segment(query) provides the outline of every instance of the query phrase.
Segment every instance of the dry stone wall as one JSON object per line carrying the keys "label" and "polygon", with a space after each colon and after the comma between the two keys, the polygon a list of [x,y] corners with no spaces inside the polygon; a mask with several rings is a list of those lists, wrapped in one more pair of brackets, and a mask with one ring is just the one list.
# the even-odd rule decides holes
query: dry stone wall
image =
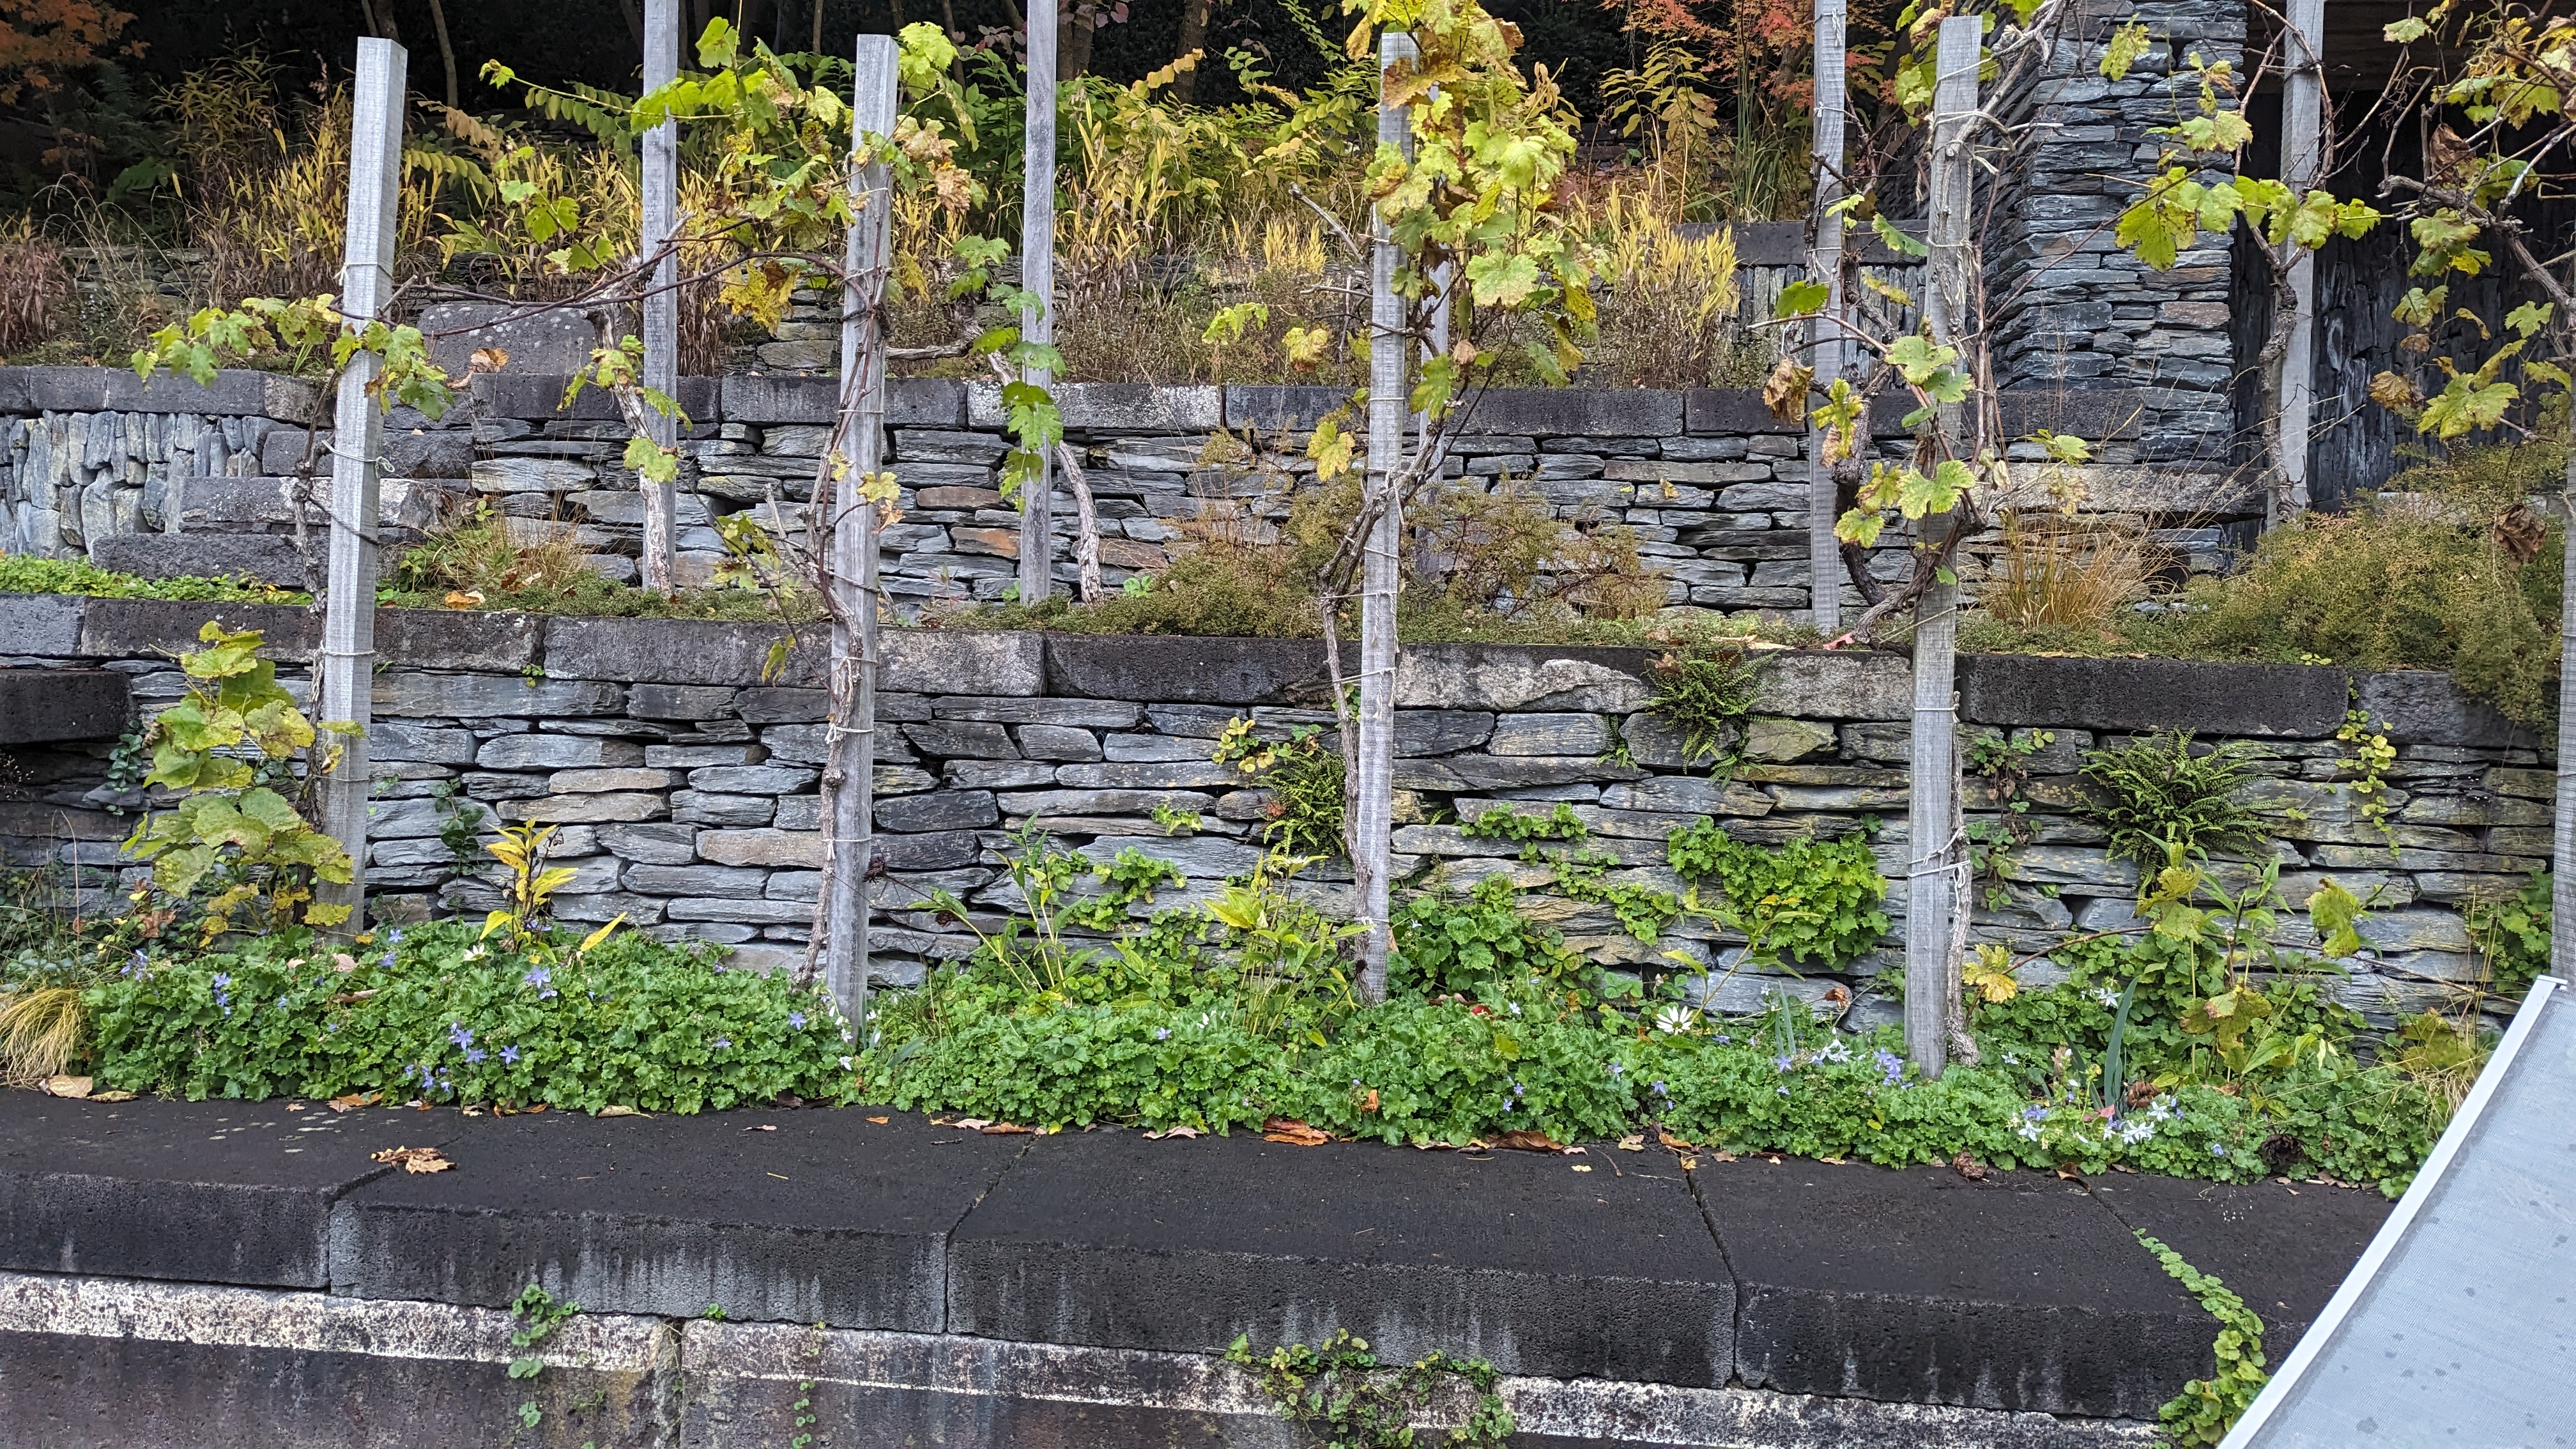
{"label": "dry stone wall", "polygon": [[[382,612],[372,754],[382,774],[369,867],[380,911],[400,917],[489,908],[496,880],[472,847],[501,819],[555,823],[554,858],[577,873],[556,899],[563,918],[730,942],[763,967],[799,960],[818,883],[817,788],[825,706],[818,649],[799,645],[781,676],[759,683],[771,631],[733,625]],[[1973,935],[2040,952],[2070,933],[2131,927],[2136,870],[2105,855],[2101,830],[2074,813],[2082,752],[2168,726],[2244,742],[2262,779],[2250,792],[2294,903],[2327,875],[2375,903],[2339,994],[2378,1017],[2437,1002],[2478,968],[2459,910],[2470,898],[2513,890],[2548,857],[2551,775],[2531,738],[2428,673],[2352,677],[2330,668],[1984,657],[1962,661],[1962,716],[1970,733],[2054,734],[2030,760],[2030,832]],[[1739,767],[1690,768],[1648,701],[1644,651],[1441,645],[1407,650],[1399,678],[1397,872],[1411,890],[1463,890],[1496,873],[1523,887],[1522,908],[1603,961],[1668,969],[1671,950],[1707,963],[1726,943],[1705,921],[1684,921],[1651,942],[1559,887],[1550,854],[1576,850],[1603,866],[1603,883],[1676,893],[1665,838],[1704,818],[1755,844],[1866,829],[1891,880],[1904,870],[1907,665],[1892,654],[1782,654],[1771,665]],[[879,975],[902,984],[973,941],[923,908],[932,890],[953,891],[993,924],[1016,904],[1002,866],[1030,822],[1100,864],[1131,847],[1171,862],[1184,879],[1153,905],[1198,901],[1258,861],[1269,793],[1209,756],[1219,731],[1247,716],[1269,735],[1324,720],[1318,647],[1295,642],[900,631],[890,636],[880,715],[877,826],[887,871],[875,933]],[[16,596],[0,599],[0,664],[34,669],[86,664],[124,673],[146,714],[184,687],[171,659],[208,615],[263,630],[299,688],[319,627],[305,610]],[[144,801],[102,782],[111,742],[18,751],[0,813],[11,862],[76,864],[92,893],[114,885],[116,845]],[[1900,958],[1892,943],[1836,974],[1732,976],[1711,987],[1722,1006],[1748,1008],[1773,989],[1815,998],[1841,980],[1858,988],[1864,1019],[1894,1011],[1871,979]],[[2385,829],[2363,817],[2339,728],[2351,692],[2397,743]],[[1457,822],[1500,808],[1545,813],[1561,802],[1586,825],[1586,838],[1539,847],[1467,835]],[[1327,862],[1298,879],[1330,908],[1344,909],[1348,875]],[[1999,819],[1994,793],[1971,780],[1970,819]],[[2290,912],[2282,939],[2312,946],[2301,912]],[[1901,933],[1902,891],[1887,906]]]}

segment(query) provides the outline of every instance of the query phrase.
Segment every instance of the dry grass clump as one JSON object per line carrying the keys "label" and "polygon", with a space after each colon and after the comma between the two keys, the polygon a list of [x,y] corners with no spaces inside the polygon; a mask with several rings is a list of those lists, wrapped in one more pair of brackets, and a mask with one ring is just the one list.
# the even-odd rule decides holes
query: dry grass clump
{"label": "dry grass clump", "polygon": [[2165,552],[2137,530],[2063,519],[2033,519],[2009,512],[2002,519],[2002,546],[1976,602],[1990,618],[2021,629],[2058,628],[2101,632],[2114,626],[2121,611],[2146,596]]}
{"label": "dry grass clump", "polygon": [[85,1028],[81,989],[68,986],[32,986],[0,992],[0,1088],[30,1088],[64,1072],[78,1052]]}
{"label": "dry grass clump", "polygon": [[69,323],[74,291],[58,244],[22,224],[13,235],[0,235],[0,359],[27,351],[51,338]]}

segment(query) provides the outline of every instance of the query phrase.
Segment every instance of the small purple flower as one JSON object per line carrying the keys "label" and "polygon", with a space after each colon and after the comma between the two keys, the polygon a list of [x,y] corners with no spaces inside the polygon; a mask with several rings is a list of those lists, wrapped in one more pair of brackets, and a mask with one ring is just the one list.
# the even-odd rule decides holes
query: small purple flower
{"label": "small purple flower", "polygon": [[721,1052],[729,1049],[730,1043],[728,1038],[718,1037],[711,1046],[714,1051]]}
{"label": "small purple flower", "polygon": [[1882,1072],[1885,1085],[1897,1085],[1902,1081],[1904,1065],[1902,1059],[1885,1049],[1881,1048],[1874,1051],[1873,1056],[1875,1062]]}
{"label": "small purple flower", "polygon": [[551,974],[547,967],[540,965],[530,968],[523,978],[523,984],[538,988],[545,988],[549,986]]}
{"label": "small purple flower", "polygon": [[520,1049],[515,1046],[505,1046],[498,1052],[504,1065],[516,1065],[520,1056]]}
{"label": "small purple flower", "polygon": [[149,964],[149,957],[139,948],[132,951],[127,966],[122,969],[120,974],[130,977],[147,969]]}
{"label": "small purple flower", "polygon": [[1157,1041],[1163,1041],[1168,1039],[1171,1035],[1169,1027],[1163,1027],[1157,1029],[1154,1035]]}
{"label": "small purple flower", "polygon": [[2219,1143],[2212,1143],[2209,1148],[2213,1156],[2223,1158],[2229,1156],[2226,1147]]}
{"label": "small purple flower", "polygon": [[469,1065],[479,1064],[487,1059],[487,1053],[479,1048],[468,1048],[464,1053],[464,1060]]}
{"label": "small purple flower", "polygon": [[1524,1085],[1516,1081],[1512,1082],[1512,1095],[1517,1098],[1525,1095],[1525,1089]]}
{"label": "small purple flower", "polygon": [[806,1025],[807,1017],[800,1011],[791,1011],[786,1018],[788,1027],[792,1030],[800,1030]]}
{"label": "small purple flower", "polygon": [[1776,1072],[1786,1072],[1796,1063],[1793,1055],[1783,1054],[1773,1058],[1772,1064]]}
{"label": "small purple flower", "polygon": [[474,1039],[474,1033],[458,1024],[451,1024],[449,1035],[451,1043],[460,1048],[471,1049]]}
{"label": "small purple flower", "polygon": [[399,927],[394,927],[387,934],[385,938],[389,946],[399,944],[403,937],[403,930]]}
{"label": "small purple flower", "polygon": [[1717,1044],[1732,1045],[1732,1035],[1725,1033],[1718,1033],[1714,1035],[1713,1039]]}
{"label": "small purple flower", "polygon": [[1653,1094],[1659,1096],[1668,1095],[1665,1081],[1658,1080],[1652,1083],[1650,1089]]}

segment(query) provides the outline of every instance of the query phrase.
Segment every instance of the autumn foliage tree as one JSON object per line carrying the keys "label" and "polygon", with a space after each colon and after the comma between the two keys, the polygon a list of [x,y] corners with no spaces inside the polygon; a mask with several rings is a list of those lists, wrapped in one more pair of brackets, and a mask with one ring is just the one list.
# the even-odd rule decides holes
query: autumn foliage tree
{"label": "autumn foliage tree", "polygon": [[135,15],[92,0],[0,0],[0,106],[13,105],[62,87],[68,73],[112,55],[140,55],[141,42],[120,39]]}

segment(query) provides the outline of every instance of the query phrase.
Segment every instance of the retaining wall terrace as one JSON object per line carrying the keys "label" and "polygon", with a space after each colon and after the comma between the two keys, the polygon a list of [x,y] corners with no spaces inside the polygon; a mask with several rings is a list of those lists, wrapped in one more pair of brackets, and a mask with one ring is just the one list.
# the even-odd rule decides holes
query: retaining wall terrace
{"label": "retaining wall terrace", "polygon": [[[556,822],[555,858],[578,873],[555,898],[560,916],[730,942],[761,965],[800,958],[818,884],[817,793],[825,708],[820,645],[801,640],[774,681],[757,682],[775,630],[749,625],[382,611],[371,754],[382,774],[369,861],[377,911],[395,917],[495,904],[488,864],[440,839],[457,803],[477,807],[484,839],[497,818]],[[2081,753],[2162,727],[2242,742],[2260,778],[2249,792],[2294,904],[2329,875],[2372,903],[2364,953],[2334,989],[2375,1018],[2430,1004],[2479,968],[2459,911],[2470,898],[2511,891],[2549,856],[2552,775],[2532,738],[2428,672],[2354,677],[2334,668],[1985,656],[1961,661],[1964,730],[2054,735],[2029,761],[2027,842],[2009,851],[2009,876],[1981,885],[1974,937],[2042,951],[2068,933],[2130,926],[2136,870],[2104,853],[2101,830],[2073,813]],[[1606,866],[1606,882],[1678,892],[1665,837],[1704,817],[1757,844],[1878,827],[1874,847],[1890,879],[1903,877],[1909,684],[1905,659],[1864,653],[1774,655],[1739,766],[1717,778],[1684,762],[1672,732],[1647,706],[1647,650],[1447,645],[1407,649],[1399,674],[1397,875],[1413,890],[1463,890],[1498,872],[1524,887],[1523,908],[1601,960],[1666,968],[1668,951],[1708,963],[1725,945],[1713,926],[1689,920],[1651,943],[1624,933],[1607,907],[1568,897],[1547,854],[1574,849]],[[1098,863],[1131,846],[1174,863],[1186,881],[1156,906],[1199,900],[1259,859],[1268,793],[1209,757],[1216,735],[1246,715],[1268,735],[1326,720],[1321,649],[1310,642],[895,630],[887,636],[875,821],[888,869],[873,936],[879,977],[904,984],[972,943],[921,908],[941,888],[998,917],[1015,903],[1002,869],[1011,830],[1033,820]],[[265,631],[283,676],[301,689],[320,621],[305,609],[14,596],[0,600],[0,664],[104,670],[127,679],[142,713],[169,703],[185,685],[173,661],[208,616]],[[107,786],[104,742],[16,750],[0,821],[14,863],[61,860],[103,890],[142,797]],[[2363,817],[2338,730],[2350,699],[2392,734],[2385,829]],[[1589,831],[1528,860],[1515,842],[1468,836],[1458,823],[1503,808],[1545,813],[1563,802]],[[1863,1022],[1891,1012],[1868,978],[1899,959],[1902,891],[1888,901],[1892,943],[1847,969]],[[1717,1005],[1748,1010],[1770,989],[1817,997],[1838,978],[1742,974],[1716,988]],[[1347,873],[1323,864],[1301,879],[1329,908],[1346,908]],[[1970,778],[1970,820],[2000,819],[1991,788]],[[1197,828],[1173,834],[1153,816],[1195,814]],[[2295,910],[2281,939],[2315,944]]]}
{"label": "retaining wall terrace", "polygon": [[[0,551],[90,559],[147,576],[236,572],[306,589],[320,586],[330,443],[327,402],[313,386],[270,374],[225,371],[209,386],[96,368],[0,368]],[[1630,529],[1647,564],[1666,574],[1668,603],[1729,611],[1807,607],[1805,435],[1742,390],[1501,389],[1482,395],[1453,451],[1451,472],[1465,483],[1533,489],[1567,520]],[[1303,443],[1319,418],[1348,402],[1347,391],[1325,387],[1065,384],[1057,391],[1098,503],[1105,582],[1159,570],[1211,526],[1264,529],[1314,477]],[[388,418],[379,524],[391,549],[469,501],[486,502],[528,541],[569,534],[598,572],[633,580],[642,503],[621,460],[626,433],[607,397],[590,391],[566,408],[561,376],[506,371],[476,378],[470,395],[438,421],[398,408]],[[909,616],[933,599],[996,601],[1016,577],[1017,515],[997,488],[1006,443],[996,387],[909,379],[889,387],[889,453],[904,517],[883,536],[883,577],[897,611]],[[750,376],[685,380],[678,397],[688,416],[677,544],[683,580],[703,580],[725,556],[714,518],[747,511],[795,536],[838,392],[829,377]],[[2169,461],[2164,391],[2135,388],[2012,394],[2006,422],[2019,433],[2043,426],[2100,440],[2099,460],[2069,480],[2083,510],[2152,528],[2176,568],[2217,570],[2246,542],[2260,499],[2231,474]],[[1057,500],[1059,581],[1070,592],[1072,501]],[[1885,578],[1907,568],[1902,530],[1889,532],[1873,566]],[[1973,588],[1996,541],[1973,543],[1962,575]],[[1890,437],[1900,408],[1884,406],[1876,426]]]}

